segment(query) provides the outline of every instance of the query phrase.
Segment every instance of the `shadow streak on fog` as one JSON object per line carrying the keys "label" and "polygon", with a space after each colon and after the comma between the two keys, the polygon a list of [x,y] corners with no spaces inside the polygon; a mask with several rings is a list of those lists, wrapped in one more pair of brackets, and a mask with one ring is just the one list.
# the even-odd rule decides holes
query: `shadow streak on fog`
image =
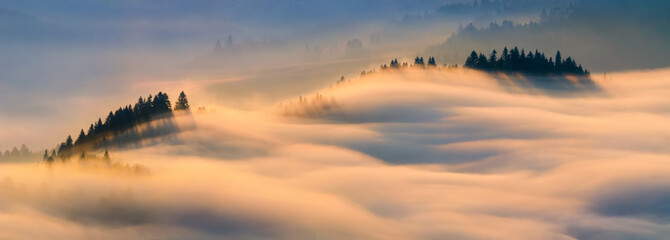
{"label": "shadow streak on fog", "polygon": [[[497,107],[503,115],[510,106],[526,99],[537,97],[543,101],[547,101],[553,98],[568,98],[574,101],[584,98],[603,99],[607,94],[589,77],[557,76],[529,76],[474,72],[474,77],[470,79],[463,76],[472,70],[404,70],[398,73],[380,73],[374,76],[361,77],[358,82],[326,90],[333,92],[336,102],[351,103],[339,108],[326,111],[318,118],[344,123],[365,125],[379,134],[378,138],[341,142],[325,141],[369,154],[390,163],[403,164],[428,163],[463,163],[495,156],[497,151],[489,150],[462,153],[457,150],[441,147],[456,143],[493,139],[534,139],[546,137],[544,130],[524,131],[515,131],[514,128],[523,127],[524,122],[507,129],[501,129],[499,123],[481,122],[468,123],[459,121],[459,110],[467,108],[481,108],[490,103],[485,98],[487,94],[502,95],[501,90],[509,93],[506,97],[509,102],[493,102],[493,107]],[[350,89],[357,95],[337,97],[339,88]],[[532,106],[511,106],[537,111],[551,111]],[[439,82],[445,81],[455,89],[448,89]],[[478,99],[465,93],[484,95]],[[543,121],[542,117],[534,120]]]}
{"label": "shadow streak on fog", "polygon": [[381,74],[347,82],[318,92],[337,101],[337,107],[308,118],[277,115],[274,106],[256,110],[239,110],[213,105],[209,111],[174,117],[173,122],[180,131],[172,132],[167,140],[111,152],[112,158],[130,163],[139,163],[151,169],[150,175],[124,174],[114,169],[81,168],[77,163],[52,165],[4,164],[0,171],[0,238],[137,239],[344,239],[517,239],[522,238],[545,239],[662,239],[670,233],[663,203],[668,198],[662,189],[670,184],[667,143],[670,136],[667,120],[669,115],[667,69],[611,74],[611,80],[597,83],[601,91],[560,97],[501,86],[495,77],[479,72],[413,70]]}

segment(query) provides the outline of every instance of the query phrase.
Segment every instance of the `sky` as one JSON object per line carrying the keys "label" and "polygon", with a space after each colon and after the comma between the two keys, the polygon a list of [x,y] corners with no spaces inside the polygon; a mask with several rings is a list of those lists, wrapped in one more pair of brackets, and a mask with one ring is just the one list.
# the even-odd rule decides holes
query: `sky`
{"label": "sky", "polygon": [[[502,239],[662,239],[670,233],[668,209],[670,118],[670,61],[662,56],[669,49],[661,44],[669,36],[658,28],[668,16],[665,2],[539,0],[527,2],[508,0],[504,3],[441,0],[343,1],[78,1],[24,1],[0,0],[0,126],[0,153],[25,144],[40,159],[20,160],[0,157],[0,239]],[[53,148],[111,111],[159,91],[167,93],[173,104],[182,90],[187,94],[192,110],[135,126],[131,130],[110,136],[113,147],[88,151],[89,156],[48,164],[40,160],[42,152]],[[473,69],[449,68],[441,64],[464,64],[459,52],[487,52],[501,44],[518,44],[548,52],[560,50],[591,71],[590,77],[534,76],[481,72]],[[411,64],[415,57],[435,55],[439,67],[380,71],[380,66],[395,58]],[[616,28],[626,37],[610,41],[598,29],[605,20],[614,18],[624,9],[631,9],[630,19]],[[507,19],[521,25],[537,21],[537,29],[516,28],[468,35],[462,29],[471,23],[480,30]],[[624,50],[622,59],[614,47],[640,49],[654,61],[635,61],[643,57]],[[550,21],[541,18],[542,8],[554,14]],[[111,161],[100,160],[104,150],[109,150]],[[572,36],[576,42],[550,36]],[[568,32],[565,26],[581,26]]]}

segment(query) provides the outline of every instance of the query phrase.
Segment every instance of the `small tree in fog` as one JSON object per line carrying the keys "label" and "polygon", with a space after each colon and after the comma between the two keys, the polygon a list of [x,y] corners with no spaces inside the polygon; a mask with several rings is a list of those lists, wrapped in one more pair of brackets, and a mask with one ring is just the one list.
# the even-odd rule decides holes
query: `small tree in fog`
{"label": "small tree in fog", "polygon": [[189,110],[190,108],[187,98],[184,92],[182,91],[179,96],[177,101],[175,104],[175,110]]}
{"label": "small tree in fog", "polygon": [[428,65],[431,66],[436,66],[436,62],[434,58],[435,57],[430,56],[432,57],[429,57],[428,61]]}

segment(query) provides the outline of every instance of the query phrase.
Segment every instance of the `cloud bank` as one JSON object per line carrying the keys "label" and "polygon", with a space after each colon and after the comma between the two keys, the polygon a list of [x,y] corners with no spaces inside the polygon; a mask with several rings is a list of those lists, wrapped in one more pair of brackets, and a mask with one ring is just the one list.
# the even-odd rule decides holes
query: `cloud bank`
{"label": "cloud bank", "polygon": [[[18,163],[4,163],[0,172],[0,239],[43,238],[98,239],[472,239],[661,239],[669,233],[667,199],[670,128],[667,124],[670,113],[668,69],[608,74],[607,79],[594,78],[600,90],[567,95],[547,94],[546,90],[520,85],[501,85],[497,78],[479,72],[412,70],[384,73],[353,80],[319,91],[320,95],[336,102],[337,106],[309,115],[284,115],[277,112],[276,105],[250,110],[237,110],[215,104],[210,111],[175,117],[173,124],[194,126],[170,133],[164,140],[134,148],[112,151],[112,160],[128,165],[88,165],[76,161],[51,165]],[[150,171],[132,171],[134,164],[139,164]]]}

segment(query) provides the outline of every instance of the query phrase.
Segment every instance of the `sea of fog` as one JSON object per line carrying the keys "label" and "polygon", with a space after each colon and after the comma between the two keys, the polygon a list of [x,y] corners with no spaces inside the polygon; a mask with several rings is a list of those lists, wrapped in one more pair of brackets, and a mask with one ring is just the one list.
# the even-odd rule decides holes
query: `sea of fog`
{"label": "sea of fog", "polygon": [[74,158],[64,163],[2,163],[0,167],[0,239],[661,239],[670,234],[670,91],[669,69],[594,75],[591,86],[568,78],[569,91],[524,83],[533,80],[458,70],[411,70],[377,73],[350,79],[312,93],[242,110],[214,101],[216,93],[205,82],[189,87],[191,96],[199,96],[192,105],[206,108],[175,116],[171,121],[180,130],[110,151],[111,162],[82,161]]}

